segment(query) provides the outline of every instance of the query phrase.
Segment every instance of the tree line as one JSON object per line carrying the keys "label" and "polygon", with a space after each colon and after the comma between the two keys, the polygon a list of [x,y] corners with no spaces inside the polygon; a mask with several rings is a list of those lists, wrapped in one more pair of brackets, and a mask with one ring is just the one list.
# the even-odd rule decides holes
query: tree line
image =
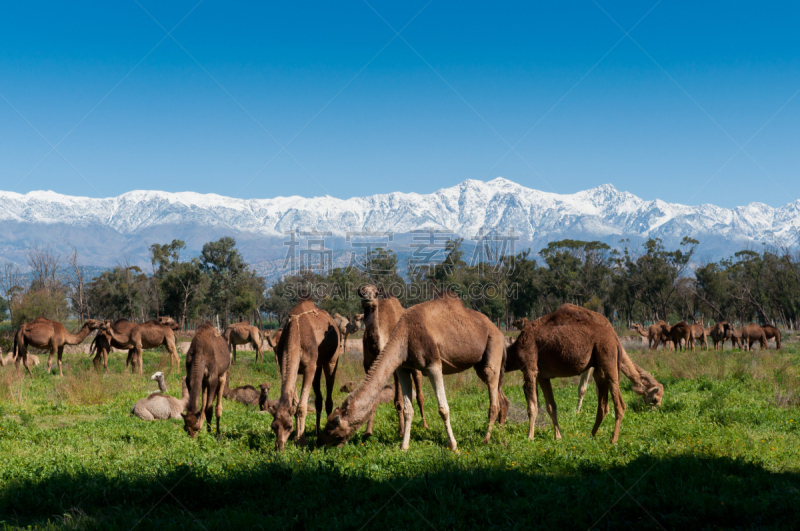
{"label": "tree line", "polygon": [[231,237],[206,243],[198,257],[184,259],[185,243],[179,240],[149,246],[149,269],[130,264],[129,258],[91,278],[79,263],[77,250],[65,258],[47,247],[28,250],[27,259],[30,273],[23,275],[17,267],[7,262],[0,270],[0,313],[11,319],[13,327],[41,316],[59,320],[74,317],[126,318],[137,322],[167,314],[185,325],[210,318],[221,326],[243,319],[262,325],[262,316],[268,315],[283,323],[303,292],[309,294],[322,309],[348,316],[362,312],[356,289],[368,282],[399,298],[405,307],[431,299],[438,288],[448,288],[459,294],[466,305],[507,326],[517,317],[535,318],[551,312],[567,301],[604,314],[611,321],[623,325],[635,321],[717,321],[773,323],[796,329],[800,315],[800,254],[784,249],[743,250],[716,262],[699,263],[696,257],[699,241],[686,237],[676,249],[666,249],[661,239],[649,239],[638,247],[623,239],[618,250],[603,242],[566,239],[550,243],[535,255],[530,250],[506,255],[496,246],[482,244],[468,258],[462,238],[447,241],[441,261],[421,265],[408,257],[405,276],[400,274],[398,254],[388,249],[374,248],[348,267],[321,270],[302,269],[267,286],[266,280],[247,265]]}

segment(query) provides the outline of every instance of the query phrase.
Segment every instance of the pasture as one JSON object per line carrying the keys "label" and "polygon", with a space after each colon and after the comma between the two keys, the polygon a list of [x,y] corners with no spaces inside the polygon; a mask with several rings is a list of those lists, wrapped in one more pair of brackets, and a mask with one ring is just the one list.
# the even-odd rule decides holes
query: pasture
{"label": "pasture", "polygon": [[[379,406],[374,437],[364,440],[359,433],[344,447],[326,450],[299,448],[291,440],[283,454],[276,453],[270,414],[225,400],[221,439],[204,432],[192,441],[182,429],[182,420],[144,422],[128,414],[133,403],[158,387],[148,376],[169,366],[161,351],[145,351],[145,376],[124,373],[124,354],[112,354],[108,376],[95,373],[86,354],[65,355],[64,378],[44,374],[44,364],[34,368],[34,379],[16,377],[13,367],[0,368],[0,519],[4,528],[67,529],[278,529],[526,529],[531,527],[619,529],[699,527],[748,528],[794,528],[800,496],[800,346],[787,340],[782,351],[650,352],[628,348],[629,355],[665,385],[664,405],[658,410],[646,409],[623,376],[622,387],[627,409],[618,445],[609,445],[614,413],[607,418],[595,440],[590,435],[597,402],[591,386],[582,413],[576,415],[577,379],[553,381],[564,439],[554,442],[548,415],[540,411],[535,441],[527,440],[527,417],[520,373],[507,374],[505,390],[513,405],[506,426],[496,428],[488,446],[479,444],[485,431],[488,400],[486,389],[473,372],[445,377],[454,430],[461,452],[456,454],[444,449],[446,438],[431,387],[426,380],[426,412],[431,428],[424,431],[416,411],[410,451],[401,453],[395,412],[391,403]],[[253,352],[240,353],[239,364],[231,368],[232,386],[272,382],[271,398],[278,398],[280,383],[272,351],[264,353],[268,363],[255,365]],[[346,396],[337,390],[344,382],[363,379],[360,357],[349,352],[341,358],[334,398],[338,406]],[[170,395],[180,396],[179,375],[167,377]],[[308,415],[309,442],[313,443],[314,413]]]}

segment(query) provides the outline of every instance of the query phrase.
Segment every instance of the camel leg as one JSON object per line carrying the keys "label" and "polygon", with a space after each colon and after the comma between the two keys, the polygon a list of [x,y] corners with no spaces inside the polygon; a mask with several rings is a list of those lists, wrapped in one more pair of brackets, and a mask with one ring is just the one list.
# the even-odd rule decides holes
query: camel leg
{"label": "camel leg", "polygon": [[481,368],[475,367],[477,373],[479,377],[488,387],[490,401],[490,405],[488,419],[488,431],[483,441],[483,445],[489,442],[493,426],[499,414],[500,409],[499,372],[487,364]]}
{"label": "camel leg", "polygon": [[543,378],[539,381],[546,404],[547,411],[553,423],[555,440],[561,440],[561,435],[557,417],[557,409],[552,388],[551,380]]}
{"label": "camel leg", "polygon": [[53,359],[56,355],[57,350],[55,346],[51,347],[50,352],[48,359],[47,370],[48,376],[51,372],[51,369],[53,361]]}
{"label": "camel leg", "polygon": [[315,431],[315,437],[320,433],[320,422],[323,403],[321,388],[321,383],[322,367],[320,366],[316,369],[312,385],[315,396],[315,412],[316,416]]}
{"label": "camel leg", "polygon": [[[393,376],[395,387],[395,395],[394,402],[398,417],[399,436],[402,438],[405,431],[404,426],[405,421],[404,404],[403,392],[400,383],[398,375],[396,371]],[[375,409],[377,409],[377,405],[376,403]]]}
{"label": "camel leg", "polygon": [[213,414],[213,402],[216,391],[216,389],[210,381],[209,381],[207,386],[204,387],[202,397],[203,395],[202,412],[202,416],[206,424],[207,430],[210,434],[212,430]]}
{"label": "camel leg", "polygon": [[20,372],[20,359],[23,364],[29,375],[33,378],[30,368],[27,354],[27,350],[24,345],[20,345],[18,354],[15,360],[16,369],[18,376]]}
{"label": "camel leg", "polygon": [[136,357],[138,361],[138,372],[140,375],[143,374],[143,351],[141,347],[137,347],[136,350]]}
{"label": "camel leg", "polygon": [[236,344],[232,342],[231,345],[232,350],[231,365],[235,365],[236,364],[237,350],[237,346]]}
{"label": "camel leg", "polygon": [[614,431],[611,440],[611,444],[616,444],[618,440],[621,423],[624,417],[626,407],[622,398],[618,380],[612,380],[610,387],[612,399],[614,403],[615,417],[615,422]]}
{"label": "camel leg", "polygon": [[579,393],[576,413],[580,413],[582,408],[582,404],[586,394],[588,388],[588,384],[589,380],[593,374],[594,368],[591,367],[581,374],[581,377],[579,387]]}
{"label": "camel leg", "polygon": [[62,363],[62,358],[64,346],[63,345],[58,348],[57,353],[57,363],[59,371],[59,375],[63,378]]}
{"label": "camel leg", "polygon": [[598,404],[596,420],[591,432],[593,437],[595,436],[600,426],[608,412],[608,387],[605,381],[601,381],[597,374],[595,374],[595,379],[597,390]]}
{"label": "camel leg", "polygon": [[533,441],[534,438],[535,424],[538,413],[537,370],[533,368],[524,367],[523,370],[523,388],[526,398],[528,408],[529,424],[529,431],[528,438]]}
{"label": "camel leg", "polygon": [[429,425],[426,421],[424,410],[424,397],[422,389],[422,375],[420,371],[415,370],[411,373],[414,384],[416,391],[416,395],[417,401],[421,416],[423,427],[425,429],[429,429]]}
{"label": "camel leg", "polygon": [[409,369],[397,369],[396,373],[402,390],[403,400],[403,412],[404,416],[401,449],[406,452],[409,447],[411,426],[414,413],[412,398],[412,381]]}
{"label": "camel leg", "polygon": [[298,406],[296,410],[296,415],[297,429],[295,439],[296,444],[302,446],[306,445],[305,434],[305,421],[307,413],[307,402],[317,370],[315,364],[311,364],[305,368],[301,393]]}
{"label": "camel leg", "polygon": [[[457,451],[457,444],[451,426],[449,408],[446,397],[445,389],[441,367],[433,366],[427,369],[428,376],[435,391],[438,404],[439,413],[444,422],[448,439],[448,447],[453,451]],[[497,406],[496,397],[493,405]],[[409,431],[408,425],[405,431]]]}
{"label": "camel leg", "polygon": [[180,357],[177,351],[175,342],[168,339],[165,345],[170,355],[170,375],[176,366],[179,371],[180,369]]}
{"label": "camel leg", "polygon": [[[336,374],[338,367],[338,358],[336,362],[332,367],[328,363],[322,368],[326,379],[326,394],[325,405],[326,417],[332,413],[334,406],[334,404],[332,396],[334,391]],[[317,429],[319,430],[319,419]]]}
{"label": "camel leg", "polygon": [[109,350],[104,349],[102,355],[102,361],[105,372],[108,373],[108,364]]}
{"label": "camel leg", "polygon": [[135,363],[134,359],[135,351],[134,349],[129,349],[128,354],[126,360],[126,371],[128,368],[130,364],[131,372],[132,373],[134,373]]}
{"label": "camel leg", "polygon": [[222,390],[225,389],[225,385],[228,378],[228,374],[227,371],[224,375],[219,378],[219,385],[216,392],[216,428],[217,438],[220,439],[220,421],[222,413],[223,408],[222,401]]}

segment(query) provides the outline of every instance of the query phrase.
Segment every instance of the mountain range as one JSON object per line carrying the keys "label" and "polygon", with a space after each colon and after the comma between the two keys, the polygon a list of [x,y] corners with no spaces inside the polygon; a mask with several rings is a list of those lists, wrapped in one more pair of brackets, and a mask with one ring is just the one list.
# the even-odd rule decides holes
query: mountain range
{"label": "mountain range", "polygon": [[[69,243],[77,249],[82,263],[95,266],[111,266],[125,260],[142,265],[148,263],[147,246],[153,243],[164,243],[176,238],[186,241],[188,253],[197,254],[204,243],[228,234],[235,237],[247,261],[277,273],[269,264],[284,263],[286,232],[294,230],[316,230],[326,233],[325,247],[341,250],[348,246],[348,233],[363,231],[391,231],[400,236],[421,229],[436,229],[469,240],[484,230],[513,231],[518,238],[517,247],[537,250],[554,240],[565,239],[600,240],[617,247],[622,238],[636,244],[654,236],[662,239],[667,247],[676,247],[685,235],[701,241],[700,255],[713,260],[744,248],[758,249],[763,244],[792,248],[800,245],[800,199],[776,208],[758,202],[730,209],[707,204],[691,206],[642,199],[607,184],[565,196],[527,188],[501,177],[487,182],[471,180],[429,194],[395,193],[340,199],[329,196],[306,198],[298,196],[263,199],[244,199],[190,192],[132,191],[110,199],[69,196],[47,191],[35,191],[24,194],[0,191],[0,259],[25,264],[25,250],[35,245],[50,245],[61,252],[69,252]],[[408,238],[397,237],[394,246],[408,245]]]}

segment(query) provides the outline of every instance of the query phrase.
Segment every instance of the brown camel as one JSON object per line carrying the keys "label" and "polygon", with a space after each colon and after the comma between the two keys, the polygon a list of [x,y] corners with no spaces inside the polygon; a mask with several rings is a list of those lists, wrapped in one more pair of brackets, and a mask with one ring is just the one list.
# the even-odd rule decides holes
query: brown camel
{"label": "brown camel", "polygon": [[[619,370],[623,362],[624,350],[613,328],[602,315],[579,306],[566,304],[554,312],[536,320],[523,331],[517,340],[507,351],[506,371],[522,370],[529,417],[529,439],[533,439],[538,407],[537,385],[541,386],[548,411],[553,423],[555,440],[561,438],[551,380],[555,378],[576,376],[591,368],[595,369],[594,376],[597,387],[598,401],[597,417],[591,434],[595,436],[608,410],[608,395],[610,390],[615,410],[615,424],[611,440],[612,444],[617,442],[625,408],[619,385]],[[634,368],[633,372],[638,376],[638,371]]]}
{"label": "brown camel", "polygon": [[761,349],[766,349],[767,347],[765,331],[758,325],[753,323],[744,326],[740,329],[742,349],[751,350],[753,345],[756,341],[759,341]]}
{"label": "brown camel", "polygon": [[774,339],[776,343],[776,349],[779,350],[781,349],[781,333],[779,329],[769,324],[767,324],[761,327],[764,332],[766,340]]}
{"label": "brown camel", "polygon": [[684,351],[688,348],[694,351],[692,327],[683,321],[680,321],[674,325],[662,324],[662,328],[673,345],[673,347],[676,351],[682,348]]}
{"label": "brown camel", "polygon": [[236,364],[237,350],[237,345],[242,345],[251,344],[256,352],[256,363],[260,358],[263,362],[263,354],[262,349],[261,334],[258,328],[254,326],[250,326],[249,322],[246,321],[229,325],[226,329],[223,336],[228,343],[232,354],[232,364]]}
{"label": "brown camel", "polygon": [[516,328],[521,331],[531,322],[528,318],[523,317],[517,319],[512,322],[512,326]]}
{"label": "brown camel", "polygon": [[[726,330],[726,339],[730,339],[732,344],[732,348],[744,348],[742,340],[741,332],[740,330],[736,330],[733,326],[729,326]],[[724,342],[723,345],[724,348]]]}
{"label": "brown camel", "polygon": [[[365,329],[362,342],[363,346],[363,365],[366,374],[388,341],[400,317],[405,311],[397,298],[388,296],[375,286],[370,284],[360,287],[358,291],[365,317]],[[424,397],[422,389],[422,373],[418,370],[413,370],[411,374],[415,387],[417,400],[424,428],[428,429],[424,411]],[[395,394],[394,404],[398,414],[400,437],[404,432],[404,424],[403,401],[397,373],[393,374]],[[371,436],[373,432],[374,417],[378,404],[377,400],[367,422],[365,436]]]}
{"label": "brown camel", "polygon": [[[99,329],[90,346],[90,355],[94,352],[96,353],[93,362],[95,369],[99,371],[101,363],[107,373],[108,371],[108,356],[112,347],[117,349],[129,351],[126,363],[126,369],[131,360],[134,351],[132,343],[121,343],[113,339],[109,333]],[[129,336],[134,323],[132,323],[126,319],[119,319],[111,325],[118,334]]]}
{"label": "brown camel", "polygon": [[123,330],[117,331],[111,321],[107,320],[100,325],[100,329],[115,342],[122,346],[117,348],[130,348],[126,368],[131,361],[131,367],[132,373],[138,365],[139,374],[143,373],[143,358],[142,353],[143,349],[151,349],[161,345],[165,346],[170,355],[170,371],[180,367],[180,358],[177,352],[175,330],[181,327],[169,318],[162,318],[158,320],[154,319],[140,324],[136,323],[132,325],[127,333]]}
{"label": "brown camel", "polygon": [[268,411],[273,414],[274,414],[278,404],[279,400],[269,400],[269,392],[271,387],[271,383],[263,383],[259,385],[260,392],[259,401],[259,409],[263,412]]}
{"label": "brown camel", "polygon": [[283,329],[277,329],[271,337],[268,331],[265,334],[265,339],[270,347],[276,355],[276,362],[280,373],[281,368],[280,356],[278,354],[277,348],[279,344]]}
{"label": "brown camel", "polygon": [[669,344],[669,339],[664,330],[664,326],[668,324],[662,320],[658,320],[645,330],[640,323],[633,323],[629,329],[634,330],[644,337],[648,338],[648,349],[652,350],[656,350],[661,343],[665,349]]}
{"label": "brown camel", "polygon": [[[216,420],[217,436],[220,436],[220,420],[222,412],[222,392],[229,376],[230,355],[227,343],[211,324],[207,322],[199,326],[187,352],[186,359],[186,380],[189,393],[189,401],[186,414],[182,414],[184,421],[184,429],[192,439],[202,428],[204,420],[208,421],[207,429],[211,433],[211,420],[216,412]],[[217,402],[215,411],[213,404],[215,398]],[[197,402],[201,398],[200,406]]]}
{"label": "brown camel", "polygon": [[702,323],[694,323],[690,327],[691,327],[693,347],[695,341],[702,342],[706,350],[708,350],[708,344],[707,337],[710,335],[711,329],[705,329]]}
{"label": "brown camel", "polygon": [[[305,421],[310,391],[313,384],[315,396],[316,424],[316,433],[319,433],[322,409],[321,376],[324,371],[326,379],[326,411],[330,412],[333,407],[332,397],[339,354],[339,331],[329,314],[316,306],[310,298],[303,296],[298,303],[290,312],[289,320],[283,331],[276,353],[281,364],[281,393],[272,424],[272,428],[276,435],[276,447],[279,452],[283,450],[292,430],[292,416],[296,416],[296,429],[295,442],[300,445],[305,445]],[[299,372],[303,375],[302,394],[298,400],[296,384]]]}
{"label": "brown camel", "polygon": [[726,321],[720,321],[713,326],[708,333],[708,334],[712,339],[715,351],[720,350],[724,350],[724,341],[729,338],[731,325]]}
{"label": "brown camel", "polygon": [[38,318],[33,321],[21,325],[14,335],[13,351],[17,373],[20,369],[20,360],[28,373],[32,376],[29,365],[27,350],[31,347],[50,351],[47,366],[47,372],[50,373],[54,356],[57,352],[57,362],[60,376],[63,376],[62,367],[62,358],[64,345],[75,345],[81,343],[91,331],[100,327],[101,323],[93,319],[88,319],[76,334],[69,333],[64,326],[59,322],[43,318]]}
{"label": "brown camel", "polygon": [[227,399],[236,401],[246,405],[254,405],[259,403],[260,390],[257,389],[251,385],[240,386],[232,389],[230,387],[230,377],[228,377],[225,382],[222,396]]}
{"label": "brown camel", "polygon": [[340,334],[341,342],[340,346],[343,352],[345,352],[348,336],[360,330],[361,324],[364,319],[364,314],[355,314],[352,323],[345,317],[337,313],[335,313],[332,318],[339,330]]}
{"label": "brown camel", "polygon": [[369,417],[387,379],[397,370],[404,400],[404,431],[401,449],[408,450],[413,415],[411,370],[420,370],[429,377],[436,393],[440,414],[445,424],[449,449],[457,451],[457,443],[452,431],[443,375],[458,373],[472,368],[487,385],[489,393],[488,429],[483,443],[490,441],[492,428],[499,413],[503,419],[508,412],[508,400],[502,392],[504,353],[503,333],[482,313],[466,308],[456,294],[445,290],[437,298],[411,307],[400,318],[389,340],[372,366],[364,382],[328,418],[326,426],[317,441],[317,445],[342,446]]}

